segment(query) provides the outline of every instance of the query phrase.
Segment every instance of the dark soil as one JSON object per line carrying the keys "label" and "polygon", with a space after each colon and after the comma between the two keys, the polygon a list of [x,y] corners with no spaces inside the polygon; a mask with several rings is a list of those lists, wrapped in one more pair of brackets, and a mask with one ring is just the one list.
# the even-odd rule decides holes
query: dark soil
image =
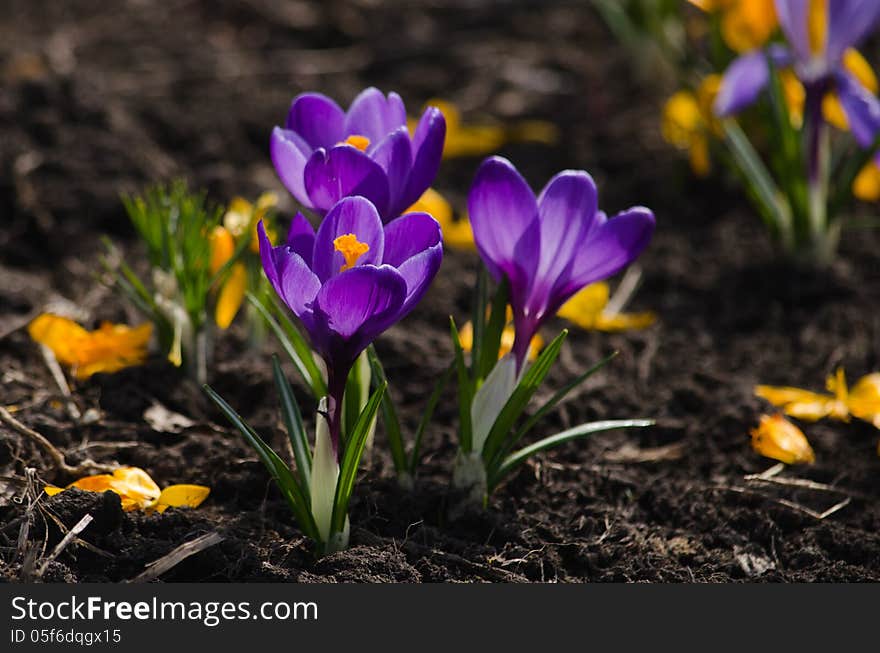
{"label": "dark soil", "polygon": [[[181,562],[162,577],[166,581],[880,581],[880,469],[876,430],[861,422],[805,425],[816,452],[816,465],[782,473],[834,485],[839,494],[749,482],[743,477],[772,466],[749,447],[748,431],[768,408],[751,395],[755,382],[821,387],[825,375],[842,364],[852,379],[879,368],[880,343],[878,237],[871,231],[845,233],[841,261],[825,274],[794,273],[781,266],[744,198],[719,182],[691,182],[679,155],[661,144],[657,122],[663,90],[643,83],[633,56],[617,47],[587,3],[368,2],[237,0],[126,1],[113,9],[98,1],[5,0],[0,18],[0,382],[2,403],[76,460],[84,456],[143,467],[161,484],[206,483],[212,494],[200,508],[153,515],[122,513],[116,496],[67,492],[31,508],[21,502],[28,467],[43,481],[62,483],[46,460],[17,434],[0,428],[0,577],[10,581],[36,577],[36,560],[88,511],[96,520],[41,576],[52,581],[120,581],[138,576],[149,562],[207,531],[221,531],[226,540]],[[414,492],[398,489],[380,434],[371,465],[356,487],[351,516],[352,549],[317,561],[255,455],[187,380],[157,354],[147,365],[74,385],[80,410],[98,409],[101,419],[85,426],[71,421],[38,350],[21,326],[50,303],[73,302],[89,326],[103,319],[138,322],[139,317],[97,279],[101,235],[110,234],[136,260],[142,257],[117,196],[156,180],[183,176],[218,200],[280,189],[267,153],[268,134],[300,90],[319,89],[347,103],[366,84],[400,91],[413,111],[431,96],[452,99],[471,117],[552,119],[563,132],[559,146],[513,145],[502,148],[537,188],[560,168],[585,168],[595,176],[607,211],[641,203],[656,210],[659,232],[642,261],[646,276],[632,308],[656,310],[661,321],[646,331],[623,335],[573,332],[552,377],[556,386],[616,348],[622,353],[546,423],[547,431],[591,419],[652,416],[658,426],[569,444],[526,465],[492,497],[488,512],[451,522],[445,519],[456,410],[452,393],[444,398],[426,438],[425,460]],[[415,427],[432,384],[451,356],[445,316],[465,317],[477,260],[451,251],[432,291],[417,311],[378,342],[405,425]],[[266,349],[248,350],[243,333],[235,328],[220,337],[211,383],[280,449],[283,441]],[[446,161],[436,186],[460,205],[479,160]],[[154,399],[197,422],[179,434],[155,432],[142,417]],[[847,498],[851,503],[823,520],[811,515]]]}

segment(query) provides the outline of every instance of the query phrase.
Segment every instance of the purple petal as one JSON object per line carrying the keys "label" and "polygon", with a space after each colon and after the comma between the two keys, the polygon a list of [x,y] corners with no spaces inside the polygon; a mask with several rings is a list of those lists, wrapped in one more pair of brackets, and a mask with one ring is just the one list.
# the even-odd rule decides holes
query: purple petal
{"label": "purple petal", "polygon": [[565,171],[555,176],[545,187],[538,199],[538,211],[540,223],[539,250],[538,264],[530,290],[529,303],[532,311],[539,311],[546,306],[551,289],[567,272],[583,244],[585,237],[597,223],[597,190],[592,177],[584,171]]}
{"label": "purple petal", "polygon": [[[483,260],[496,280],[500,279],[503,269],[512,270],[517,264],[517,243],[533,222],[537,222],[537,203],[533,193],[524,179],[507,159],[498,156],[486,159],[478,170],[468,197],[468,209],[475,242]],[[538,244],[536,241],[528,259],[536,260],[538,255]]]}
{"label": "purple petal", "polygon": [[305,186],[313,207],[326,212],[344,197],[359,195],[366,197],[382,212],[386,210],[389,198],[387,177],[382,167],[363,152],[349,145],[332,147],[329,151],[322,149],[316,150],[305,165],[304,174]]}
{"label": "purple petal", "polygon": [[413,162],[406,188],[401,201],[402,210],[416,202],[434,181],[440,166],[446,133],[446,123],[443,114],[435,107],[429,107],[424,112],[417,126],[412,139]]}
{"label": "purple petal", "polygon": [[828,26],[826,52],[826,57],[829,62],[839,62],[848,48],[858,46],[861,42],[874,28],[880,16],[880,3],[876,0],[828,0],[827,6],[828,18]]}
{"label": "purple petal", "polygon": [[615,274],[638,257],[650,241],[655,225],[654,215],[649,209],[642,207],[635,207],[606,220],[604,214],[596,214],[600,224],[591,230],[586,240],[581,246],[572,266],[570,277],[553,290],[554,297],[548,312],[554,312],[569,298],[576,292],[588,284],[605,279]]}
{"label": "purple petal", "polygon": [[294,314],[301,319],[308,330],[312,323],[312,313],[311,306],[320,288],[320,283],[301,256],[286,246],[273,247],[266,233],[262,219],[258,224],[258,235],[262,265],[270,282],[277,293]]}
{"label": "purple petal", "polygon": [[303,258],[307,262],[312,260],[315,238],[315,230],[302,213],[297,212],[292,220],[288,230],[287,241],[287,246],[294,252]]}
{"label": "purple petal", "polygon": [[837,94],[848,120],[849,126],[855,139],[861,147],[866,148],[873,144],[880,130],[880,101],[854,77],[849,72],[840,72],[835,75]]}
{"label": "purple petal", "polygon": [[341,235],[354,234],[360,242],[368,244],[369,248],[357,261],[357,266],[369,264],[379,265],[383,261],[384,249],[384,234],[382,222],[375,207],[364,197],[356,196],[342,199],[329,212],[320,225],[315,240],[312,268],[322,283],[337,274],[346,263],[344,256],[334,248],[334,240]]}
{"label": "purple petal", "polygon": [[393,92],[389,93],[387,99],[378,89],[371,87],[361,92],[352,103],[347,113],[344,130],[346,136],[355,135],[365,136],[372,142],[378,142],[384,139],[391,132],[402,126],[406,126],[406,112],[404,104],[399,95]]}
{"label": "purple petal", "polygon": [[406,282],[397,270],[389,266],[358,266],[328,280],[321,288],[315,300],[316,327],[326,331],[327,351],[321,352],[330,364],[341,365],[350,364],[367,345],[398,319],[407,293]]}
{"label": "purple petal", "polygon": [[333,100],[326,96],[318,93],[305,93],[295,97],[288,114],[286,128],[295,132],[314,150],[320,147],[329,148],[337,144],[345,139],[344,129],[345,113]]}
{"label": "purple petal", "polygon": [[724,74],[719,91],[713,107],[716,114],[722,118],[738,112],[755,102],[760,94],[767,85],[769,80],[769,71],[766,54],[762,50],[757,50],[738,58],[729,66]]}
{"label": "purple petal", "polygon": [[[776,11],[780,25],[787,39],[794,49],[797,57],[802,61],[809,61],[812,55],[810,46],[808,30],[808,17],[810,0],[776,0]],[[833,0],[828,4],[832,4],[838,0]]]}
{"label": "purple petal", "polygon": [[290,193],[302,204],[308,207],[312,206],[304,183],[304,171],[313,149],[295,132],[275,127],[272,133],[270,143],[270,155],[279,178]]}
{"label": "purple petal", "polygon": [[442,236],[440,224],[428,213],[410,213],[394,220],[385,226],[385,245],[384,262],[398,269],[407,283],[407,296],[402,309],[401,317],[410,311],[423,297],[439,268],[442,261]]}
{"label": "purple petal", "polygon": [[401,127],[393,132],[368,151],[369,156],[381,166],[385,171],[388,182],[389,194],[389,207],[385,217],[391,219],[395,218],[413,202],[405,203],[403,195],[412,164],[412,155],[410,138],[406,127]]}

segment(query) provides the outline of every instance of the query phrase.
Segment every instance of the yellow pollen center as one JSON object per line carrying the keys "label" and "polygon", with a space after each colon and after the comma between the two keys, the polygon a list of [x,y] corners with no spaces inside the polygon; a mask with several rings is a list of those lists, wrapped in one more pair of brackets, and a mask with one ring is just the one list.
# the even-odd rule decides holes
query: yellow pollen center
{"label": "yellow pollen center", "polygon": [[345,144],[351,145],[361,151],[365,151],[370,144],[370,139],[364,136],[358,135],[352,135],[348,137],[342,142]]}
{"label": "yellow pollen center", "polygon": [[353,267],[361,256],[369,250],[369,245],[358,240],[355,234],[349,233],[337,237],[333,242],[336,251],[338,251],[345,257],[345,263],[340,269],[340,273]]}

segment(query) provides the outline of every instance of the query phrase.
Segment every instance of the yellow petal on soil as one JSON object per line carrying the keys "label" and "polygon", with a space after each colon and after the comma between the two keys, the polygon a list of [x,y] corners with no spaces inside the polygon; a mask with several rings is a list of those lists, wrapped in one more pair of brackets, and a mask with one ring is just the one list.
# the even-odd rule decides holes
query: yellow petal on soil
{"label": "yellow petal on soil", "polygon": [[97,330],[90,332],[71,320],[52,314],[42,314],[33,320],[28,327],[29,333],[34,340],[48,347],[59,362],[71,368],[77,379],[85,379],[98,372],[114,372],[129,366],[141,364],[146,358],[148,345],[152,332],[152,325],[147,323],[134,328],[105,322]]}
{"label": "yellow petal on soil", "polygon": [[807,421],[817,421],[825,417],[846,421],[848,417],[848,408],[834,396],[814,392],[793,387],[758,385],[754,391],[756,396],[763,398],[775,406],[783,409],[786,414]]}
{"label": "yellow petal on soil", "polygon": [[170,507],[185,507],[196,508],[207,498],[210,492],[210,488],[198,485],[182,484],[178,484],[169,486],[163,489],[155,505],[155,510],[161,513]]}
{"label": "yellow petal on soil", "polygon": [[[498,356],[499,360],[511,351],[515,340],[515,328],[511,325],[506,325],[502,332]],[[467,353],[471,352],[473,348],[473,327],[472,322],[468,321],[463,325],[459,331],[459,343],[463,351]],[[536,334],[531,340],[529,350],[527,357],[529,361],[534,361],[542,349],[544,342],[540,334]]]}
{"label": "yellow petal on soil", "polygon": [[852,190],[854,196],[863,201],[875,201],[880,200],[880,169],[872,160],[860,171],[853,183]]}
{"label": "yellow petal on soil", "polygon": [[217,273],[223,265],[233,257],[235,250],[235,241],[233,235],[227,228],[218,225],[213,230],[210,237],[210,245],[211,257],[209,270],[212,275]]}
{"label": "yellow petal on soil", "polygon": [[64,491],[64,489],[56,486],[44,486],[44,493],[48,496],[54,496]]}
{"label": "yellow petal on soil", "polygon": [[596,282],[585,287],[570,298],[558,311],[557,315],[584,329],[593,329],[598,318],[609,301],[610,292],[609,285],[604,282]]}
{"label": "yellow petal on soil", "polygon": [[855,417],[872,424],[880,430],[880,373],[872,373],[861,378],[850,390],[847,402],[850,413]]}
{"label": "yellow petal on soil", "polygon": [[814,453],[802,430],[778,414],[772,416],[762,415],[758,427],[750,431],[753,449],[761,455],[789,464],[813,463],[815,459]]}
{"label": "yellow petal on soil", "polygon": [[234,264],[231,269],[228,277],[222,286],[218,297],[215,309],[215,322],[220,329],[227,329],[233,320],[243,302],[247,288],[247,270],[244,264],[239,262]]}
{"label": "yellow petal on soil", "polygon": [[656,322],[657,318],[656,313],[649,311],[637,313],[623,313],[608,315],[604,314],[600,314],[596,320],[593,327],[595,330],[605,332],[621,332],[646,329],[651,326]]}

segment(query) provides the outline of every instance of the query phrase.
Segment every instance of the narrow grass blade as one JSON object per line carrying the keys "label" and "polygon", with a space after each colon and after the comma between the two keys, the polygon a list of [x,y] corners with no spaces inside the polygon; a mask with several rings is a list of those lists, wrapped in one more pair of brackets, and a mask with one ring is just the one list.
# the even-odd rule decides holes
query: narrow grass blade
{"label": "narrow grass blade", "polygon": [[466,453],[472,451],[472,437],[471,408],[474,389],[464,359],[464,353],[461,346],[459,334],[454,319],[450,315],[450,327],[455,353],[455,364],[457,371],[458,391],[460,448]]}
{"label": "narrow grass blade", "polygon": [[559,445],[565,442],[597,433],[617,429],[652,426],[656,421],[648,419],[632,419],[630,420],[608,420],[582,424],[538,441],[513,453],[506,457],[490,477],[490,489],[496,486],[504,476],[530,457],[539,452]]}
{"label": "narrow grass blade", "polygon": [[292,510],[300,528],[304,534],[317,542],[321,541],[315,522],[311,514],[310,503],[298,481],[289,468],[273,450],[265,442],[232,408],[228,403],[209,386],[205,384],[204,390],[221,411],[251,445],[277,484]]}
{"label": "narrow grass blade", "polygon": [[294,454],[301,486],[307,498],[309,493],[312,460],[307,433],[304,427],[300,410],[289,383],[284,374],[277,356],[273,354],[272,358],[274,378],[279,397],[283,417]]}
{"label": "narrow grass blade", "polygon": [[421,457],[420,451],[423,434],[431,420],[439,400],[448,384],[455,368],[454,364],[448,367],[438,381],[429,399],[422,417],[415,433],[411,453],[409,467],[409,472],[412,477],[415,477],[417,468]]}
{"label": "narrow grass blade", "polygon": [[383,382],[374,392],[360,414],[352,432],[349,436],[342,458],[340,466],[340,472],[334,504],[331,525],[331,535],[343,530],[350,500],[358,468],[372,424],[378,410],[387,387],[387,382]]}
{"label": "narrow grass blade", "polygon": [[303,379],[312,391],[314,398],[317,400],[326,395],[326,385],[309,352],[307,358],[303,358],[300,354],[301,348],[296,345],[291,337],[295,332],[295,338],[303,339],[291,324],[289,329],[285,329],[273,316],[268,308],[261,299],[248,291],[246,295],[248,300],[263,318],[266,323],[275,334],[279,342]]}
{"label": "narrow grass blade", "polygon": [[480,354],[476,374],[476,378],[482,379],[486,378],[498,360],[501,340],[507,317],[508,283],[505,279],[499,286],[493,298],[490,310],[490,316],[486,324],[480,348]]}
{"label": "narrow grass blade", "polygon": [[[382,398],[382,409],[383,421],[391,455],[397,474],[405,473],[408,469],[406,452],[398,416],[390,393],[387,389]],[[376,385],[388,382],[383,367],[372,345],[367,349],[373,377]]]}
{"label": "narrow grass blade", "polygon": [[525,373],[496,420],[487,438],[482,452],[484,460],[487,464],[487,469],[491,474],[491,469],[488,465],[495,459],[496,453],[500,451],[514,424],[526,407],[534,393],[548,374],[560,351],[568,332],[564,329],[538,357],[534,363]]}

